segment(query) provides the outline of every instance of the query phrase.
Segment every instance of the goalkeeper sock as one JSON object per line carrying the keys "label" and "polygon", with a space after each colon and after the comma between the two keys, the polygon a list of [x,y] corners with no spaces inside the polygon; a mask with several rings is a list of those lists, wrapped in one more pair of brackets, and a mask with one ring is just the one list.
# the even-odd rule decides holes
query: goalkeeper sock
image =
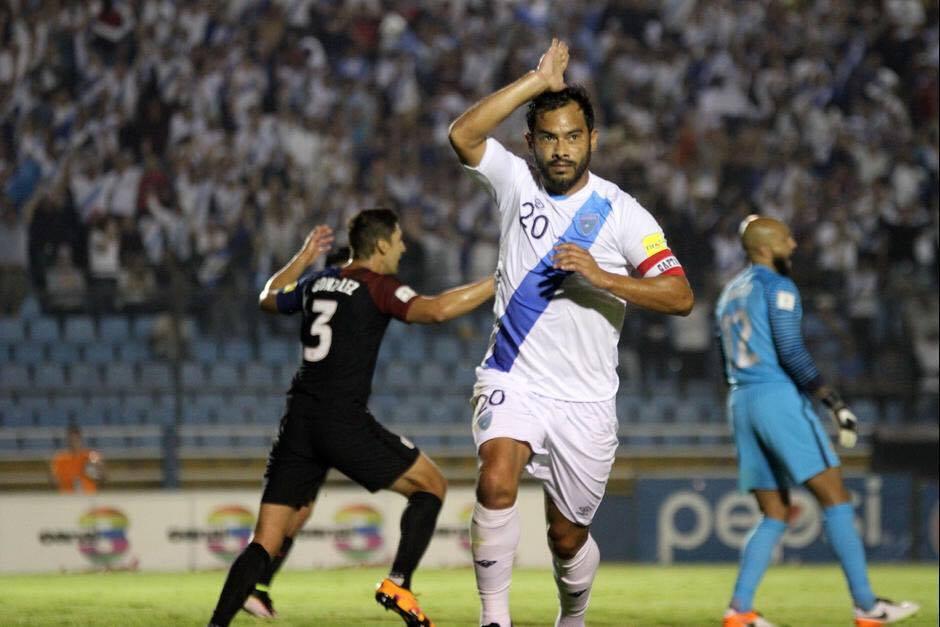
{"label": "goalkeeper sock", "polygon": [[574,557],[568,560],[563,560],[553,557],[554,576],[559,595],[560,610],[554,627],[583,627],[591,592],[592,584],[599,565],[600,557],[599,549],[592,536],[588,535],[587,540]]}
{"label": "goalkeeper sock", "polygon": [[741,556],[739,571],[732,598],[731,607],[738,612],[747,612],[753,610],[753,598],[759,584],[771,561],[773,551],[786,530],[787,526],[785,522],[765,516],[761,521],[752,531],[747,541]]}
{"label": "goalkeeper sock", "polygon": [[867,574],[866,558],[863,545],[854,525],[854,512],[851,503],[842,503],[825,508],[824,513],[825,531],[828,540],[839,560],[848,583],[855,605],[864,610],[872,609],[877,600],[871,589]]}
{"label": "goalkeeper sock", "polygon": [[281,547],[276,556],[271,559],[270,563],[258,581],[256,585],[266,587],[270,585],[273,578],[280,568],[283,563],[287,558],[292,547],[294,539],[290,537],[285,536],[282,543]]}
{"label": "goalkeeper sock", "polygon": [[514,503],[510,508],[498,510],[489,510],[477,502],[474,507],[471,525],[472,552],[478,592],[481,602],[480,625],[496,623],[505,627],[511,624],[509,601],[509,592],[511,583],[513,560],[520,536],[520,525],[517,507]]}
{"label": "goalkeeper sock", "polygon": [[220,627],[226,627],[241,608],[245,600],[261,576],[270,565],[271,558],[261,544],[252,542],[243,551],[233,563],[229,572],[210,622]]}

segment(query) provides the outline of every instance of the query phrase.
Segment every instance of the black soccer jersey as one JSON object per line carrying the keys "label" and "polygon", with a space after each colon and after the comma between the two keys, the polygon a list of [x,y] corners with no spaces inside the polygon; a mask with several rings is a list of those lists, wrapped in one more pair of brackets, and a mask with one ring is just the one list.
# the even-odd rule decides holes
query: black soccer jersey
{"label": "black soccer jersey", "polygon": [[283,288],[277,295],[277,307],[280,313],[289,314],[301,311],[303,315],[300,337],[303,348],[303,360],[291,388],[325,400],[339,400],[365,404],[371,392],[371,383],[381,342],[391,317],[404,321],[411,303],[417,294],[394,276],[379,274],[364,268],[347,269],[329,268]]}

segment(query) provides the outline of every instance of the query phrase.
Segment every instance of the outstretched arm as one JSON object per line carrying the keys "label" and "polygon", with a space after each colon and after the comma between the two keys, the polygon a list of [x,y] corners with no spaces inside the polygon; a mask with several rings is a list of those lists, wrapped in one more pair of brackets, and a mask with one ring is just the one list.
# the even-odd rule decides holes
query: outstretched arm
{"label": "outstretched arm", "polygon": [[690,313],[694,304],[694,295],[684,275],[674,274],[663,274],[649,278],[636,278],[608,272],[600,268],[590,252],[574,244],[566,243],[555,247],[554,268],[579,273],[593,286],[607,291],[624,300],[642,308],[662,313],[686,316]]}
{"label": "outstretched arm", "polygon": [[472,167],[478,166],[485,152],[485,142],[488,134],[520,106],[545,91],[558,91],[564,89],[565,85],[563,75],[568,63],[569,56],[567,44],[553,38],[551,45],[541,58],[537,68],[527,73],[509,85],[490,95],[472,106],[452,123],[449,132],[449,139],[461,162]]}
{"label": "outstretched arm", "polygon": [[331,248],[333,240],[333,233],[331,227],[324,225],[318,225],[307,235],[301,248],[288,263],[272,276],[267,282],[259,296],[259,306],[262,310],[273,313],[277,313],[277,294],[280,289],[298,280],[305,270],[324,253]]}
{"label": "outstretched arm", "polygon": [[444,322],[466,314],[490,299],[494,295],[495,284],[493,276],[448,290],[436,296],[419,296],[412,301],[406,315],[406,321],[427,324]]}

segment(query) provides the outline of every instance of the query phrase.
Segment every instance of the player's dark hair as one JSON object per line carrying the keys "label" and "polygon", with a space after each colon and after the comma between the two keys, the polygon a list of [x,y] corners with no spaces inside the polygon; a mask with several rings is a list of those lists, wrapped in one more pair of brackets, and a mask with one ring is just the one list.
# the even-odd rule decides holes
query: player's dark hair
{"label": "player's dark hair", "polygon": [[562,90],[554,92],[546,91],[536,97],[529,102],[526,114],[526,121],[530,133],[534,131],[537,118],[539,114],[560,108],[571,102],[577,103],[583,112],[588,131],[594,130],[594,110],[588,94],[584,87],[577,85],[571,85]]}
{"label": "player's dark hair", "polygon": [[398,223],[398,216],[394,211],[384,208],[364,209],[348,221],[348,237],[353,259],[367,259],[375,252],[376,244],[379,240],[390,240]]}
{"label": "player's dark hair", "polygon": [[347,263],[351,256],[350,246],[343,246],[328,254],[325,258],[325,266],[329,267],[332,266],[341,266]]}

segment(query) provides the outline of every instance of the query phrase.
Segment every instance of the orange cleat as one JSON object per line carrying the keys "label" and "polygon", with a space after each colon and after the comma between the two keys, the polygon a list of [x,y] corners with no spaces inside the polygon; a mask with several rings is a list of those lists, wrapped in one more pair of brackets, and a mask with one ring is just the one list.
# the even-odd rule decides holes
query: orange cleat
{"label": "orange cleat", "polygon": [[434,627],[434,623],[430,620],[419,606],[413,593],[409,590],[398,585],[386,577],[377,586],[375,596],[376,601],[388,610],[392,610],[400,615],[408,627]]}
{"label": "orange cleat", "polygon": [[738,612],[730,607],[725,613],[723,619],[723,627],[774,627],[774,625],[765,619],[758,613],[754,611],[742,612]]}

